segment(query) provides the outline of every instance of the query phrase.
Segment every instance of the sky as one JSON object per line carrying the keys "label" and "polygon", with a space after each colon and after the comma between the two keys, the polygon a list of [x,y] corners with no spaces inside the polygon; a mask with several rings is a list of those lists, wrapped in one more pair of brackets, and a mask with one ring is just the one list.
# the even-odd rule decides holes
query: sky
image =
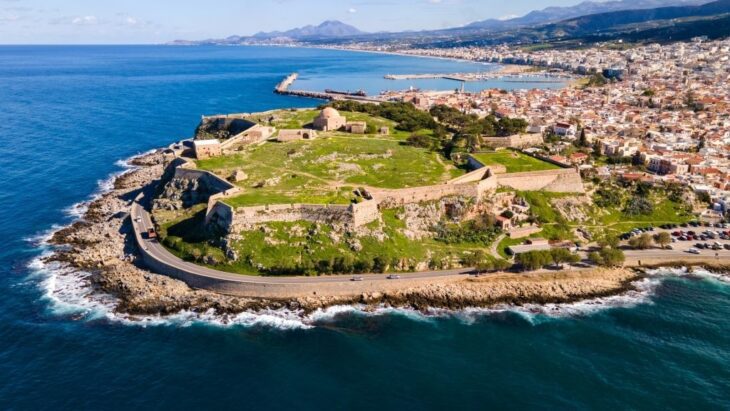
{"label": "sky", "polygon": [[226,37],[230,35],[249,35],[261,31],[285,30],[309,24],[318,24],[325,20],[339,20],[369,32],[435,29],[460,26],[478,20],[515,17],[536,9],[577,4],[579,0],[311,0],[52,0],[0,0],[0,44],[125,44],[162,43],[177,39],[195,40]]}

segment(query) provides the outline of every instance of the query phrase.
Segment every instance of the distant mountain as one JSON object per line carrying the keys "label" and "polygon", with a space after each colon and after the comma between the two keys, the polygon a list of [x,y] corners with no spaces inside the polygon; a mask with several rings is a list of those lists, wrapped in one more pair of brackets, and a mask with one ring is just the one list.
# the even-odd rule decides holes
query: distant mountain
{"label": "distant mountain", "polygon": [[616,0],[603,2],[586,1],[574,6],[560,7],[549,7],[542,10],[532,11],[524,16],[510,19],[491,19],[475,22],[465,26],[464,29],[493,30],[504,30],[556,22],[577,17],[616,11],[643,9],[649,9],[672,6],[695,5],[705,4],[709,0]]}
{"label": "distant mountain", "polygon": [[284,43],[296,41],[331,41],[340,38],[359,36],[368,34],[350,25],[334,20],[328,20],[317,26],[310,25],[286,31],[261,32],[257,33],[252,36],[242,36],[236,35],[221,39],[211,39],[199,41],[180,40],[176,40],[168,44],[177,45],[232,45],[273,42]]}
{"label": "distant mountain", "polygon": [[[641,32],[652,29],[650,38],[661,42],[660,33],[680,33],[673,27],[689,19],[708,19],[708,24],[715,24],[718,18],[730,12],[730,0],[719,0],[709,3],[704,0],[617,0],[605,2],[584,2],[572,7],[554,7],[532,12],[523,17],[507,20],[487,20],[462,27],[428,31],[385,33],[365,33],[354,27],[338,21],[326,21],[316,27],[311,25],[286,31],[264,32],[249,36],[233,36],[223,39],[196,41],[178,40],[170,44],[185,45],[218,44],[225,45],[268,43],[289,44],[295,42],[315,44],[346,44],[363,41],[382,44],[394,43],[409,44],[415,47],[483,46],[505,43],[518,44],[529,44],[573,40],[579,43],[581,38],[596,41],[607,40],[631,33],[630,39],[640,39]],[[704,35],[703,31],[711,32],[716,35],[730,29],[725,28],[705,27],[698,23],[683,26],[681,33],[695,33],[699,36]],[[596,14],[582,14],[597,10],[609,10],[617,8],[625,8],[618,11],[601,12]],[[680,4],[668,7],[646,8],[655,4]],[[576,14],[580,16],[567,17]]]}
{"label": "distant mountain", "polygon": [[422,35],[417,38],[411,38],[409,43],[414,47],[432,47],[437,48],[471,46],[487,46],[506,43],[527,46],[534,45],[558,47],[573,47],[583,44],[622,39],[633,42],[644,42],[649,41],[660,42],[673,41],[690,36],[709,36],[713,38],[719,38],[730,35],[730,27],[716,27],[716,24],[727,21],[724,17],[730,16],[730,0],[720,0],[700,5],[665,7],[651,9],[629,10],[588,15],[546,24],[500,31],[479,31],[454,35]]}
{"label": "distant mountain", "polygon": [[661,7],[661,8],[619,11],[583,16],[542,26],[540,30],[549,35],[558,36],[567,36],[588,35],[607,30],[620,31],[625,28],[636,31],[637,24],[691,17],[706,17],[730,12],[730,0],[719,0],[714,2],[696,6]]}
{"label": "distant mountain", "polygon": [[296,40],[310,38],[331,38],[355,36],[366,34],[357,28],[339,21],[333,20],[328,20],[317,26],[309,25],[282,32],[277,31],[273,32],[262,32],[254,34],[252,37],[260,40],[264,39],[283,38],[288,38]]}

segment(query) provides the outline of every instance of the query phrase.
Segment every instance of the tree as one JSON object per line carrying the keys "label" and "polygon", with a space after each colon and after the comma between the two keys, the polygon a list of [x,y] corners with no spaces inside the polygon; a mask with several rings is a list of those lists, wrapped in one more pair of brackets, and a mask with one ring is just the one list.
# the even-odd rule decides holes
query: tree
{"label": "tree", "polygon": [[547,250],[542,250],[540,251],[531,251],[526,253],[518,254],[516,258],[517,263],[521,265],[523,269],[529,271],[533,271],[554,263],[551,251]]}
{"label": "tree", "polygon": [[476,250],[475,252],[471,253],[465,255],[462,259],[463,264],[467,266],[477,266],[488,261],[486,258],[484,251],[480,250]]}
{"label": "tree", "polygon": [[388,267],[387,259],[381,256],[376,256],[373,260],[373,271],[377,273],[383,273],[387,271]]}
{"label": "tree", "polygon": [[577,141],[577,146],[580,147],[589,147],[589,143],[587,137],[585,128],[582,128],[581,131],[580,135]]}
{"label": "tree", "polygon": [[506,260],[502,259],[498,259],[493,262],[494,268],[497,271],[504,271],[512,267],[512,263]]}
{"label": "tree", "polygon": [[609,233],[605,233],[597,242],[599,246],[599,247],[603,248],[607,247],[618,248],[619,243],[619,239],[616,235]]}
{"label": "tree", "polygon": [[588,258],[593,264],[606,267],[614,267],[621,266],[625,260],[625,256],[622,250],[615,248],[604,247],[598,252],[594,251],[588,254]]}
{"label": "tree", "polygon": [[662,248],[666,248],[670,243],[671,245],[671,235],[667,232],[661,232],[654,235],[654,239],[655,243],[659,245]]}
{"label": "tree", "polygon": [[654,205],[647,199],[643,197],[633,196],[629,201],[623,211],[627,216],[631,216],[648,215],[652,214],[654,210]]}
{"label": "tree", "polygon": [[649,234],[645,233],[641,235],[634,237],[629,240],[629,246],[635,249],[643,250],[651,248],[653,244],[653,239]]}
{"label": "tree", "polygon": [[555,264],[562,268],[563,264],[570,261],[572,253],[568,249],[562,248],[555,248],[550,250],[551,256]]}
{"label": "tree", "polygon": [[495,267],[494,263],[490,260],[486,260],[476,264],[476,270],[477,274],[482,274],[491,271],[495,269]]}

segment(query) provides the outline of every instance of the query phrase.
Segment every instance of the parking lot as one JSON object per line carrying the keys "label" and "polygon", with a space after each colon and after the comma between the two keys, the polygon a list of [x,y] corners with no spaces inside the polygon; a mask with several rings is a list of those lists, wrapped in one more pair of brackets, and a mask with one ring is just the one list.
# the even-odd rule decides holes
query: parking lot
{"label": "parking lot", "polygon": [[649,226],[635,229],[620,236],[623,245],[628,245],[628,241],[632,238],[644,234],[648,234],[652,236],[661,232],[668,232],[671,237],[671,243],[667,249],[694,254],[711,255],[721,255],[730,254],[730,225],[726,224],[703,224],[696,222],[681,224],[669,224],[658,227],[653,227]]}

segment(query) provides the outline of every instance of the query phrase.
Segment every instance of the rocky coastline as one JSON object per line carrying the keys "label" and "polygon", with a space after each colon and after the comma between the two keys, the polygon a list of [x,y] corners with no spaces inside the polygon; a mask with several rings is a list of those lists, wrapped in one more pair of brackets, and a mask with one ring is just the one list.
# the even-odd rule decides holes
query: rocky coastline
{"label": "rocky coastline", "polygon": [[620,294],[635,289],[633,284],[645,275],[631,269],[594,269],[531,274],[515,274],[507,273],[447,280],[434,280],[433,284],[413,286],[404,281],[404,287],[396,291],[362,294],[343,297],[321,295],[283,299],[241,298],[191,288],[182,281],[149,272],[142,265],[133,236],[128,212],[132,199],[144,188],[155,184],[163,176],[164,164],[161,150],[133,158],[129,163],[133,168],[116,178],[112,190],[91,201],[83,217],[69,226],[55,232],[49,242],[54,248],[54,252],[46,258],[47,262],[54,262],[73,270],[88,272],[88,285],[93,292],[115,297],[117,312],[132,315],[167,315],[182,311],[205,312],[212,310],[220,314],[232,314],[249,311],[289,309],[307,313],[332,306],[354,304],[376,307],[388,306],[425,310],[439,308],[456,310],[472,307],[489,307],[499,304],[523,305],[528,304],[566,303]]}

